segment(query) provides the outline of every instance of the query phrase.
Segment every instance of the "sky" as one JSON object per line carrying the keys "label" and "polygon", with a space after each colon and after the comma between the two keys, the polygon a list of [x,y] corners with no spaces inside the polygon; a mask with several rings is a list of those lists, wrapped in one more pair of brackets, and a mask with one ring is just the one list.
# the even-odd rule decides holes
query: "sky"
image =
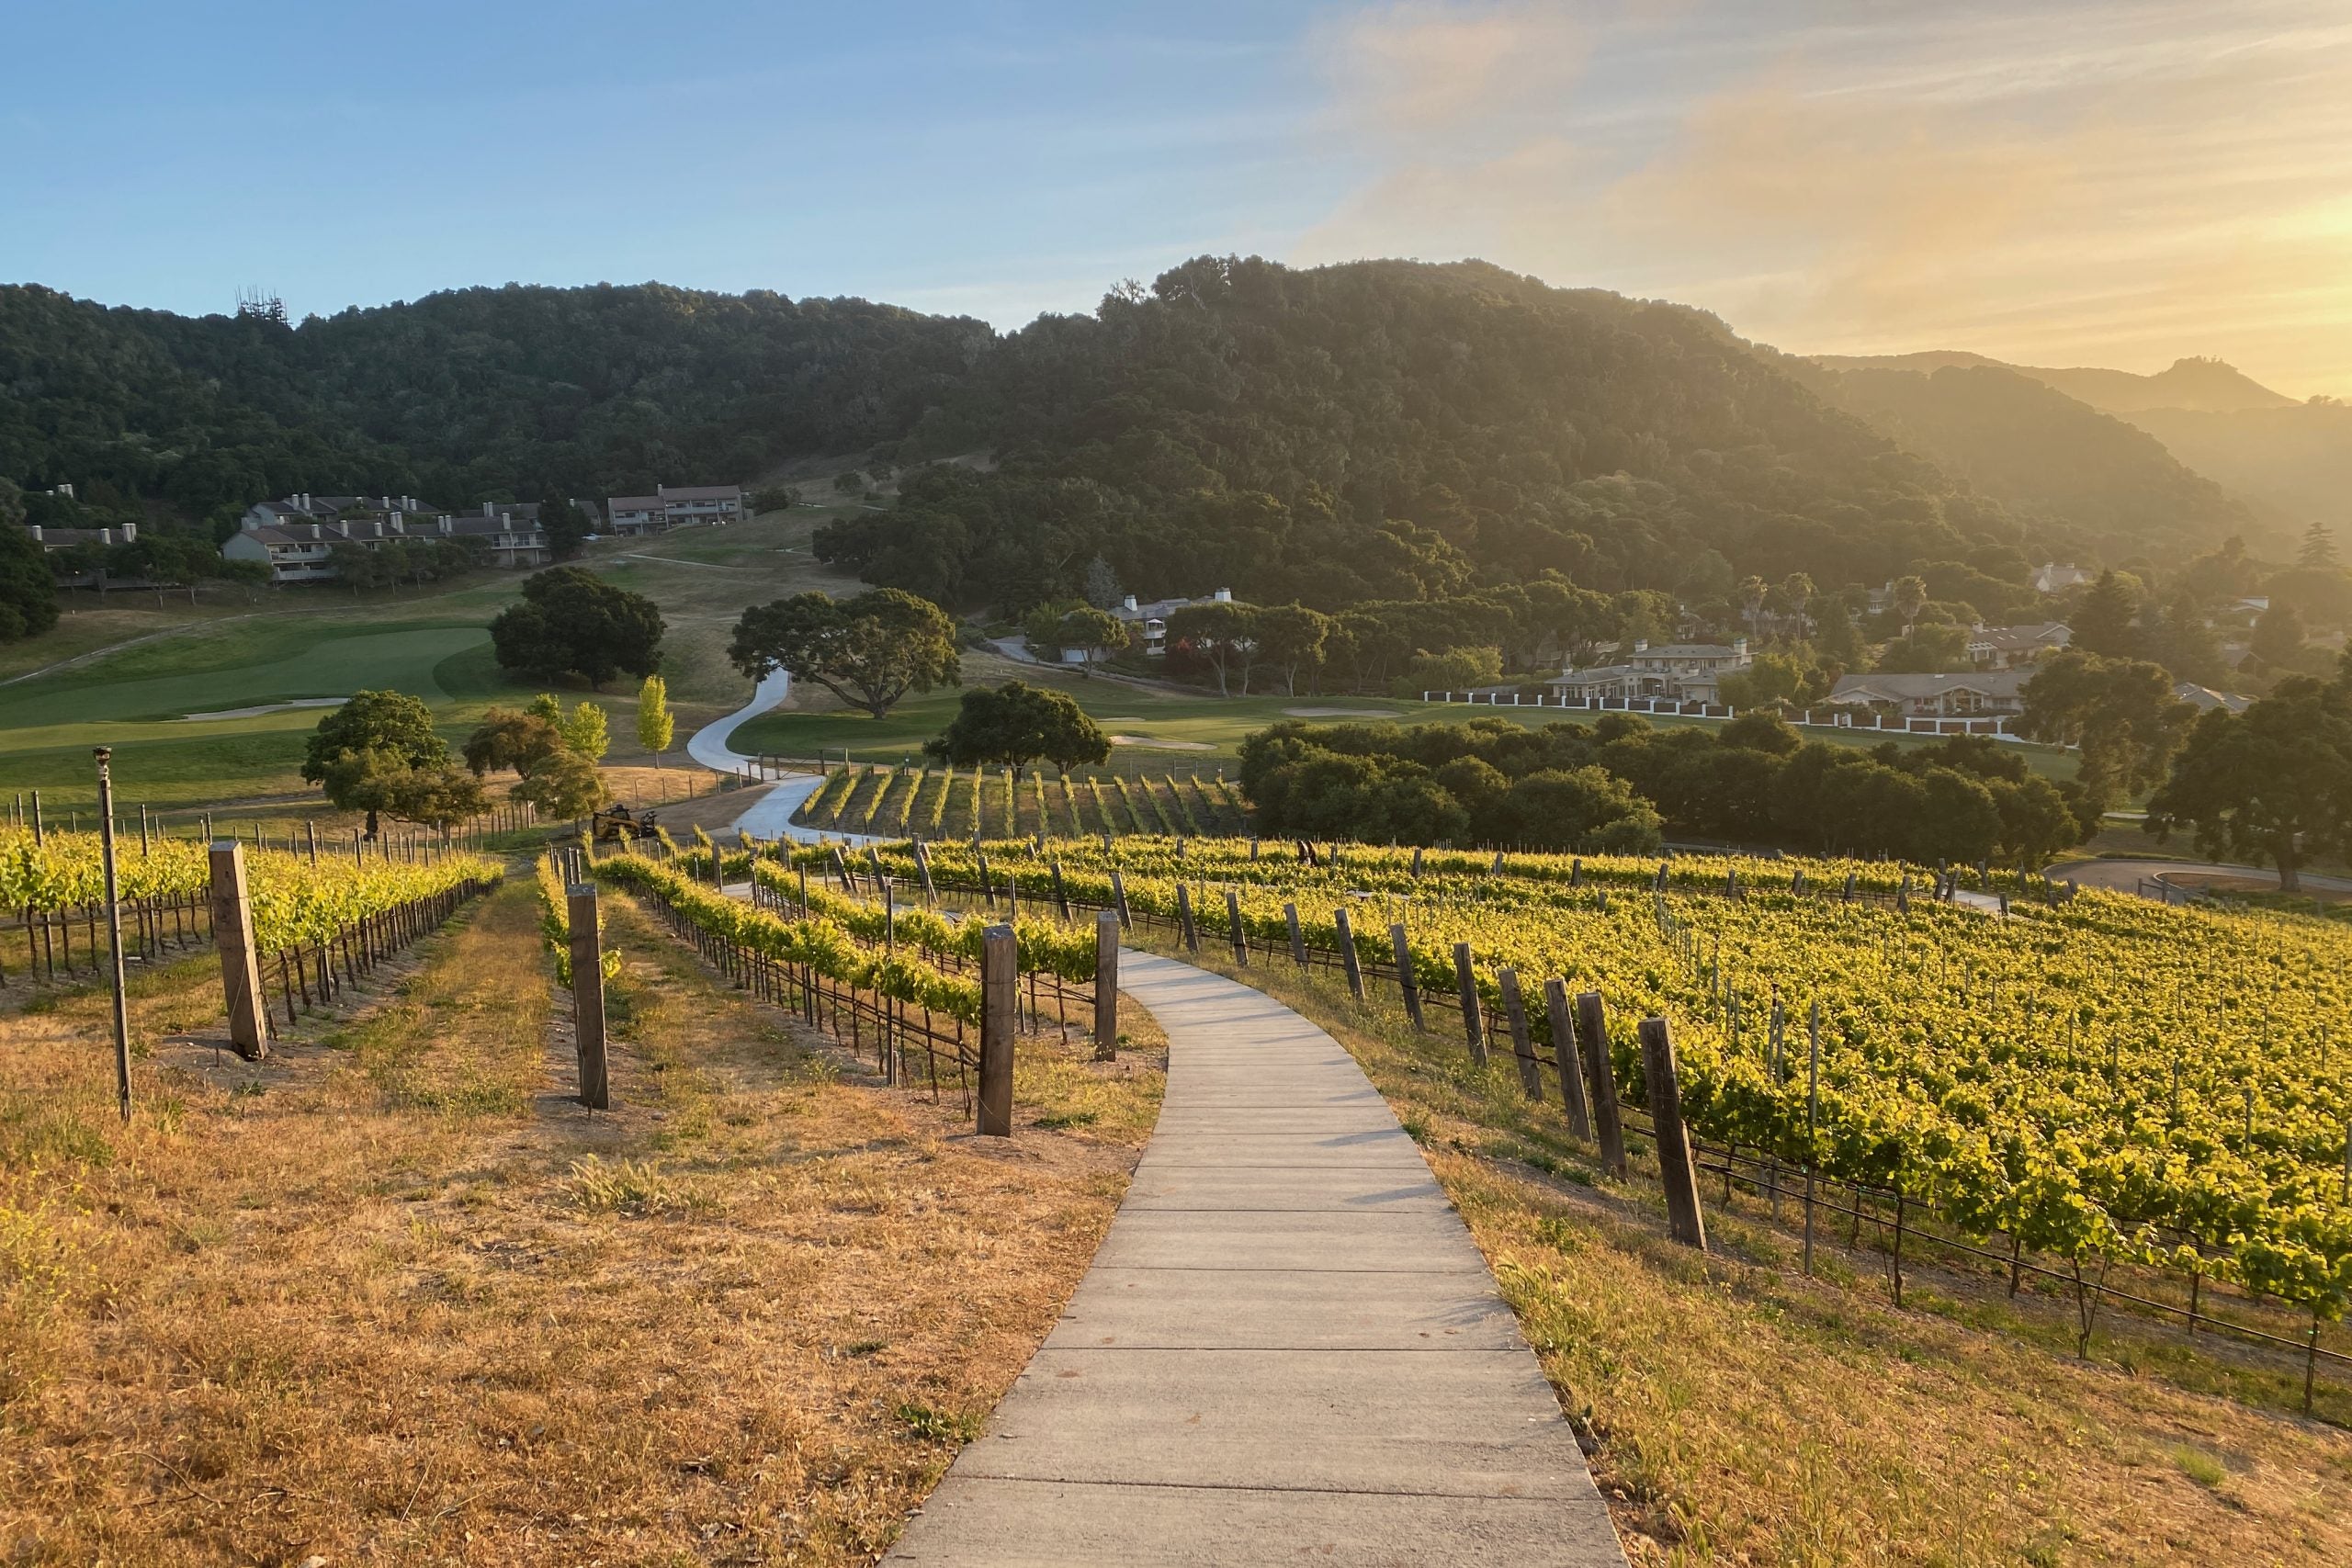
{"label": "sky", "polygon": [[663,281],[704,288],[865,297],[1017,326],[1042,311],[1089,311],[1110,287],[1207,252],[1317,265],[1374,255],[1482,258],[1547,280],[1703,306],[1746,336],[1801,353],[1967,349],[2024,363],[2158,370],[2184,355],[2222,357],[2287,394],[2352,396],[2352,5],[2344,0],[1408,0],[1389,4],[759,4],[419,0],[395,6],[0,1],[0,281],[38,282],[90,299],[196,313],[229,310],[243,287],[281,295],[298,317],[476,284]]}

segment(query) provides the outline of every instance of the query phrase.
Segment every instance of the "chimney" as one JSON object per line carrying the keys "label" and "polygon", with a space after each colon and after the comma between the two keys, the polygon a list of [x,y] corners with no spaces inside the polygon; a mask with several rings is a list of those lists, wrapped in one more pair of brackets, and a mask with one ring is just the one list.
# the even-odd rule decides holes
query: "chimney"
{"label": "chimney", "polygon": [[314,522],[310,525],[311,536],[314,541],[322,538],[323,535],[322,525]]}
{"label": "chimney", "polygon": [[1633,650],[1636,655],[1647,651],[1648,644],[1645,638],[1638,638],[1634,642]]}
{"label": "chimney", "polygon": [[373,536],[380,540],[384,536],[384,526],[381,521],[372,521]]}
{"label": "chimney", "polygon": [[1125,595],[1124,604],[1124,608],[1131,612],[1138,611],[1138,604],[1136,596],[1133,594]]}
{"label": "chimney", "polygon": [[1219,588],[1214,592],[1213,601],[1216,603],[1232,603],[1232,595],[1229,588]]}
{"label": "chimney", "polygon": [[41,541],[44,536],[43,525],[28,525],[26,529],[30,537],[37,543]]}
{"label": "chimney", "polygon": [[482,514],[486,519],[494,515],[493,503],[486,501],[482,504]]}
{"label": "chimney", "polygon": [[1734,652],[1736,657],[1745,658],[1748,650],[1748,638],[1743,636],[1735,639],[1733,646]]}
{"label": "chimney", "polygon": [[446,514],[436,518],[437,530],[439,534],[445,536],[449,536],[453,531],[452,519]]}

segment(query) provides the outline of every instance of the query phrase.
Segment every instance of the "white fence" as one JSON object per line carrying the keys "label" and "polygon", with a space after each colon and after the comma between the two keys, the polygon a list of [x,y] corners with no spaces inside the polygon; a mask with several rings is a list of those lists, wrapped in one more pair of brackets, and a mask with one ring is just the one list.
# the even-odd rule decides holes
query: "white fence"
{"label": "white fence", "polygon": [[[1489,690],[1464,692],[1423,692],[1424,703],[1543,708],[1579,712],[1623,712],[1722,720],[1737,716],[1737,710],[1728,705],[1643,697],[1573,697],[1538,693],[1531,699],[1520,691]],[[1805,727],[1880,732],[1891,735],[1982,735],[2018,739],[2009,727],[2015,716],[1989,716],[1974,717],[1891,717],[1878,713],[1824,707],[1792,716],[1791,723]]]}

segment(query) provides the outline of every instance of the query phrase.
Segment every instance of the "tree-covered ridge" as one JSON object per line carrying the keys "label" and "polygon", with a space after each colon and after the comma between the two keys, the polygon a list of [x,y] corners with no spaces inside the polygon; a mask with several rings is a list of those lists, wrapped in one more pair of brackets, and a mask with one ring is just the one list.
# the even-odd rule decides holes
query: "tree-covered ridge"
{"label": "tree-covered ridge", "polygon": [[431,503],[622,492],[697,479],[744,479],[789,457],[861,449],[899,435],[965,378],[995,338],[986,324],[850,299],[795,301],[766,291],[734,297],[654,285],[565,288],[514,286],[458,290],[288,325],[251,315],[189,317],[96,305],[35,286],[0,287],[0,470],[29,490],[73,482],[83,494],[164,501],[190,518],[209,518],[288,491],[413,494]]}
{"label": "tree-covered ridge", "polygon": [[1559,290],[1483,264],[1357,263],[1302,272],[1261,260],[1201,258],[1110,296],[1092,317],[1046,317],[1007,338],[966,394],[927,416],[898,455],[906,460],[987,446],[1001,457],[995,472],[929,471],[907,486],[899,513],[842,523],[820,544],[831,558],[882,581],[956,601],[1020,603],[1080,592],[1087,566],[1100,553],[1127,588],[1150,596],[1231,586],[1258,601],[1325,606],[1453,592],[1475,578],[1527,577],[1555,568],[1589,588],[1662,588],[1702,598],[1728,593],[1736,574],[1807,572],[1824,583],[1880,582],[1917,563],[2018,541],[2008,516],[1808,390],[1703,311],[1590,290]]}
{"label": "tree-covered ridge", "polygon": [[1935,368],[1930,374],[1899,367],[1811,368],[1806,377],[1831,402],[1861,417],[1909,449],[1922,454],[2032,522],[2056,555],[2117,562],[2143,556],[2177,556],[2258,525],[2248,507],[2211,479],[2183,466],[2154,436],[2018,370],[1986,365]]}

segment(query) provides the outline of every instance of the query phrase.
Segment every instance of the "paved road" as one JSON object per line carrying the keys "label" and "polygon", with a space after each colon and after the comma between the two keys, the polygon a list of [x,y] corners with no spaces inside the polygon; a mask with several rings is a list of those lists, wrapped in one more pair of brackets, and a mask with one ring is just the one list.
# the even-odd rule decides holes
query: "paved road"
{"label": "paved road", "polygon": [[742,708],[695,731],[688,741],[687,750],[692,760],[717,772],[737,773],[755,761],[752,757],[734,750],[729,744],[732,735],[741,725],[780,705],[790,693],[790,676],[779,669],[772,672],[759,683],[749,702]]}
{"label": "paved road", "polygon": [[[2143,879],[2153,881],[2167,874],[2244,877],[2275,889],[2278,882],[2275,870],[2219,863],[2198,863],[2154,859],[2102,859],[2052,866],[2045,874],[2058,881],[2074,881],[2081,885],[2136,893]],[[2307,888],[2335,892],[2352,891],[2352,878],[2306,872],[2299,879]]]}
{"label": "paved road", "polygon": [[1555,1398],[1464,1227],[1394,1116],[1351,1058],[1321,1029],[1260,992],[1164,957],[1122,953],[1124,990],[1153,1011],[1171,1039],[1170,1078],[1159,1122],[1108,1236],[1058,1324],[977,1440],[966,1448],[887,1562],[931,1565],[1259,1564],[1296,1561],[1336,1568],[1430,1564],[1623,1568],[1611,1520]]}

